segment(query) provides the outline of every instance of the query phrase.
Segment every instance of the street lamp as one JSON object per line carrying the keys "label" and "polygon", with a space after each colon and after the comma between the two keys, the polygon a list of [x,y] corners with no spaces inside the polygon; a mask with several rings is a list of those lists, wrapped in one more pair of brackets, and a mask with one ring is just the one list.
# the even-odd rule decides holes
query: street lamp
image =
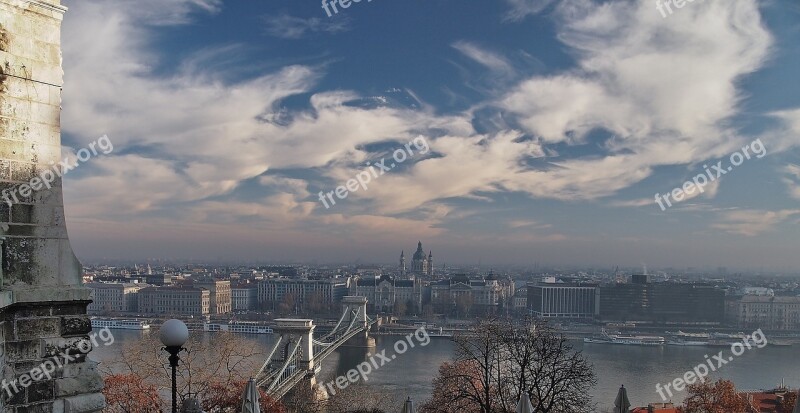
{"label": "street lamp", "polygon": [[172,319],[165,322],[161,327],[159,331],[160,339],[164,346],[163,350],[166,350],[170,355],[169,360],[172,371],[172,413],[177,413],[177,380],[176,373],[179,360],[178,353],[182,350],[184,350],[183,346],[189,338],[189,332],[187,326],[180,320]]}

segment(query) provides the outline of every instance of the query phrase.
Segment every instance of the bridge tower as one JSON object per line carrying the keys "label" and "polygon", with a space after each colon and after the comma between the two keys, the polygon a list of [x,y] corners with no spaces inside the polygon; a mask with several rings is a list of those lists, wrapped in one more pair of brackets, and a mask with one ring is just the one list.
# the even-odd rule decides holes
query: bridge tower
{"label": "bridge tower", "polygon": [[274,333],[278,334],[283,338],[284,348],[284,353],[280,356],[285,357],[292,351],[294,343],[300,342],[299,354],[297,356],[297,368],[313,372],[314,368],[313,333],[315,327],[312,319],[276,319],[277,326],[273,328]]}
{"label": "bridge tower", "polygon": [[374,348],[376,346],[375,339],[369,336],[369,321],[367,317],[367,298],[360,296],[345,296],[342,300],[344,314],[344,322],[349,323],[353,322],[355,317],[355,322],[354,326],[363,327],[364,329],[363,335],[361,334],[355,336],[346,342],[345,346]]}

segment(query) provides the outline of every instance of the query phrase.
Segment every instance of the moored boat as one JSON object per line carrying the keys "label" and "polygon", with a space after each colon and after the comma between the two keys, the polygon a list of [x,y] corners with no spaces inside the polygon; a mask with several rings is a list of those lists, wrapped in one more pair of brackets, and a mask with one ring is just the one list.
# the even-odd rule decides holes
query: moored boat
{"label": "moored boat", "polygon": [[126,329],[127,330],[146,330],[150,328],[150,324],[146,320],[126,319],[113,319],[95,318],[91,318],[91,322],[92,328]]}
{"label": "moored boat", "polygon": [[273,332],[272,328],[267,325],[255,322],[235,321],[231,321],[229,322],[207,322],[203,323],[203,331],[212,332],[218,332],[222,331],[234,333],[255,334],[272,334]]}
{"label": "moored boat", "polygon": [[605,344],[633,345],[640,346],[661,346],[667,343],[666,342],[665,338],[661,336],[633,335],[609,334],[603,331],[602,337],[584,338],[584,343]]}

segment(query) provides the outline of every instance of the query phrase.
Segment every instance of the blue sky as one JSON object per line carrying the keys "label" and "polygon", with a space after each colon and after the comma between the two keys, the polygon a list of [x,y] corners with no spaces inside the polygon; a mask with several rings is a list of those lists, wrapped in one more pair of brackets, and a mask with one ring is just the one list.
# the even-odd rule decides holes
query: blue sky
{"label": "blue sky", "polygon": [[[692,2],[664,18],[653,2],[570,0],[472,0],[362,1],[329,17],[318,1],[265,0],[261,1],[174,0],[114,1],[68,1],[62,37],[65,77],[62,123],[65,151],[75,151],[106,133],[115,145],[112,154],[90,160],[65,178],[65,202],[73,246],[80,258],[155,258],[343,262],[391,262],[421,239],[440,264],[523,264],[733,268],[797,270],[800,261],[795,247],[800,240],[800,96],[796,73],[800,67],[800,5],[793,0]],[[653,195],[666,194],[722,160],[758,139],[767,155],[750,158],[689,198],[662,211]],[[413,139],[424,139],[430,151],[418,151],[403,163],[326,209],[318,195],[333,190]]]}

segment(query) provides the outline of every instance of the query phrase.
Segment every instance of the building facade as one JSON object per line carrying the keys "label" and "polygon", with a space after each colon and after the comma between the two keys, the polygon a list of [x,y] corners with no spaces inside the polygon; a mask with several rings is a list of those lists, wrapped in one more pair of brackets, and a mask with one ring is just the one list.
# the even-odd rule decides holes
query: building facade
{"label": "building facade", "polygon": [[193,284],[196,287],[208,290],[210,294],[210,314],[226,314],[231,312],[232,308],[232,295],[230,281],[226,280],[216,280],[212,278],[202,278],[195,281]]}
{"label": "building facade", "polygon": [[739,327],[768,330],[795,331],[800,331],[800,297],[794,296],[767,296],[745,295],[734,304],[736,320]]}
{"label": "building facade", "polygon": [[528,304],[531,315],[543,318],[574,319],[594,319],[599,312],[598,289],[596,285],[591,285],[547,283],[539,283],[528,286]]}
{"label": "building facade", "polygon": [[524,286],[516,289],[512,300],[513,304],[514,311],[521,314],[528,312],[528,286]]}
{"label": "building facade", "polygon": [[117,313],[134,312],[138,311],[138,291],[148,286],[132,283],[89,283],[85,285],[92,290],[91,297],[93,302],[87,306],[87,311],[91,314]]}
{"label": "building facade", "polygon": [[367,303],[368,311],[379,313],[393,313],[398,303],[406,308],[406,312],[413,314],[421,311],[423,300],[423,285],[417,278],[405,279],[398,279],[385,275],[379,277],[360,278],[351,282],[350,295],[357,296],[361,296],[367,298]]}
{"label": "building facade", "polygon": [[511,296],[509,289],[514,287],[502,285],[494,274],[490,272],[486,278],[472,279],[464,274],[455,276],[449,279],[430,283],[431,301],[435,312],[444,313],[455,311],[463,316],[469,313],[476,313],[493,314],[497,312],[502,302]]}
{"label": "building facade", "polygon": [[235,311],[245,311],[254,310],[257,308],[258,300],[258,287],[255,285],[244,284],[246,285],[238,285],[231,287],[231,295],[232,309]]}
{"label": "building facade", "polygon": [[339,302],[347,294],[350,283],[350,279],[326,279],[318,280],[274,278],[261,281],[258,285],[258,302],[262,309],[275,310],[279,304],[292,301],[292,305],[299,309],[318,304],[328,306]]}
{"label": "building facade", "polygon": [[206,315],[210,313],[210,291],[205,289],[194,287],[148,287],[140,290],[138,294],[138,301],[139,313],[145,314],[164,315]]}
{"label": "building facade", "polygon": [[605,322],[634,322],[658,324],[675,324],[718,325],[723,324],[725,316],[725,292],[711,285],[695,283],[652,283],[646,278],[634,278],[634,282],[599,286],[600,306],[598,320]]}

